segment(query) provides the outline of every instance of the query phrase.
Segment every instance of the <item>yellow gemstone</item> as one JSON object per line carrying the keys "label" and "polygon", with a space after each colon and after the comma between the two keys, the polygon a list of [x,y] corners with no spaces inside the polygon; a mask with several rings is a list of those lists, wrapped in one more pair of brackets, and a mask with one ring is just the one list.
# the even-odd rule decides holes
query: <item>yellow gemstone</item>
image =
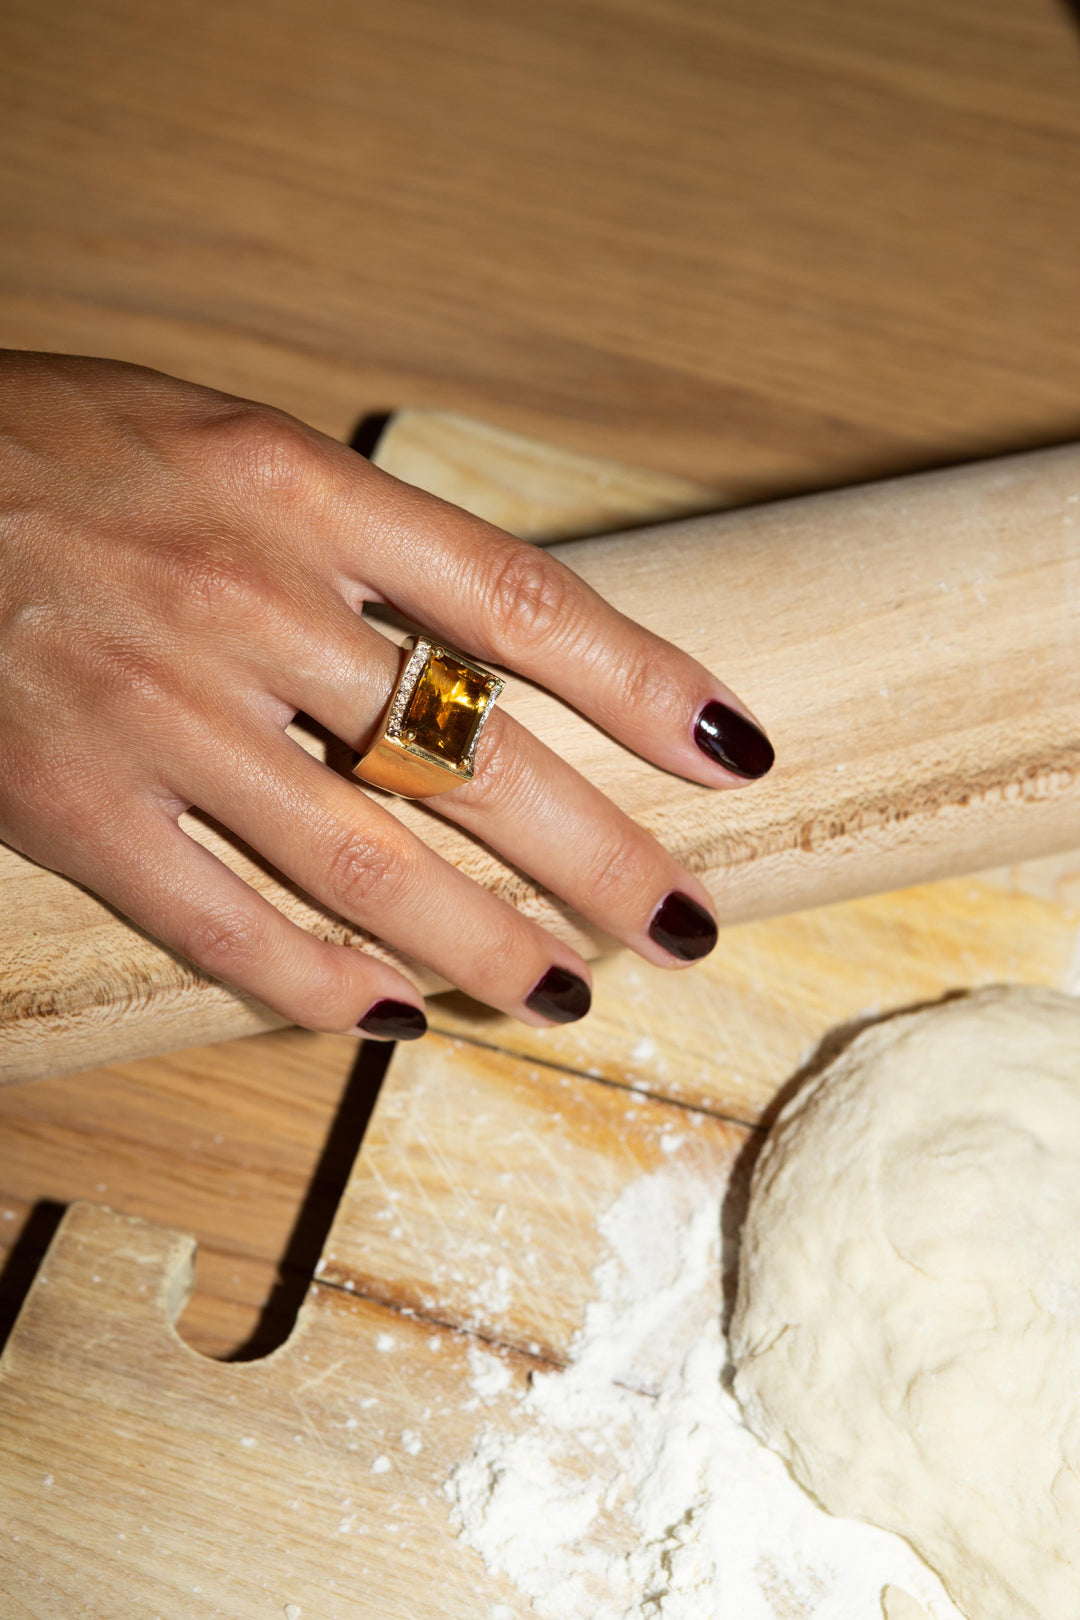
{"label": "yellow gemstone", "polygon": [[486,679],[444,653],[430,656],[418,680],[401,725],[403,733],[414,733],[416,745],[456,766],[466,757],[489,698],[489,685]]}

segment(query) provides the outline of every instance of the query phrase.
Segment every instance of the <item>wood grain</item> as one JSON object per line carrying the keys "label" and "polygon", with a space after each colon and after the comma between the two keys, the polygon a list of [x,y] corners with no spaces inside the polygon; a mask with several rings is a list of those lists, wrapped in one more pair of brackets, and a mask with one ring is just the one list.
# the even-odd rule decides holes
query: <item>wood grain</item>
{"label": "wood grain", "polygon": [[[90,1205],[74,1205],[39,1277],[0,1367],[3,1544],[0,1548],[0,1597],[9,1620],[68,1620],[77,1612],[119,1620],[208,1620],[215,1614],[243,1620],[298,1616],[353,1620],[377,1610],[392,1620],[437,1613],[472,1620],[479,1594],[524,1619],[528,1608],[454,1538],[441,1485],[483,1418],[461,1399],[469,1384],[468,1341],[325,1288],[314,1289],[296,1337],[280,1356],[239,1368],[195,1356],[169,1329],[190,1279],[191,1239]],[[523,1383],[526,1367],[509,1359],[510,1389],[487,1409],[496,1416]],[[419,1430],[424,1443],[415,1457],[401,1441]],[[382,1353],[380,1340],[390,1327],[396,1353]]]}
{"label": "wood grain", "polygon": [[[150,1614],[169,1620],[223,1613],[247,1620],[288,1609],[340,1620],[370,1614],[373,1589],[388,1620],[413,1620],[417,1613],[474,1615],[501,1601],[523,1618],[529,1607],[456,1539],[443,1484],[485,1423],[510,1424],[528,1372],[565,1358],[591,1293],[590,1272],[607,1252],[594,1218],[625,1186],[663,1163],[682,1175],[730,1176],[747,1131],[595,1082],[544,1080],[523,1061],[436,1039],[394,1070],[379,1103],[366,1170],[336,1218],[324,1265],[287,1346],[265,1361],[230,1367],[198,1357],[171,1330],[191,1283],[191,1239],[89,1204],[74,1205],[55,1239],[0,1363],[0,1505],[18,1540],[0,1542],[0,1589],[16,1615],[68,1620],[74,1601],[117,1620]],[[508,1387],[492,1396],[477,1388],[474,1375],[502,1331],[522,1338],[523,1350],[496,1344]],[[357,1297],[377,1277],[397,1307]],[[480,1134],[460,1131],[467,1117]]]}
{"label": "wood grain", "polygon": [[593,1291],[592,1271],[605,1253],[596,1219],[631,1184],[665,1166],[675,1180],[703,1179],[719,1188],[728,1184],[752,1134],[746,1127],[614,1085],[519,1060],[501,1051],[432,1036],[416,1048],[398,1052],[319,1264],[318,1280],[556,1362],[565,1362]]}
{"label": "wood grain", "polygon": [[248,1342],[259,1325],[284,1337],[292,1320],[277,1308],[284,1295],[294,1310],[319,1251],[340,1185],[319,1195],[319,1175],[330,1128],[345,1107],[353,1154],[362,1128],[362,1099],[349,1092],[359,1044],[350,1038],[286,1029],[242,1041],[98,1069],[84,1079],[60,1077],[4,1092],[0,1139],[0,1259],[18,1253],[18,1265],[4,1268],[0,1307],[7,1320],[51,1236],[52,1216],[79,1198],[192,1232],[199,1244],[196,1284],[179,1328],[187,1341],[205,1355],[232,1356]]}
{"label": "wood grain", "polygon": [[393,415],[379,439],[373,458],[383,470],[443,498],[522,538],[542,544],[718,509],[725,504],[721,491],[689,480],[565,449],[448,411],[408,410]]}
{"label": "wood grain", "polygon": [[793,1076],[807,1072],[864,1022],[966,988],[1005,982],[1041,984],[1071,993],[1080,992],[1080,909],[1077,905],[1075,854],[1035,893],[1041,863],[1027,863],[1018,870],[921,886],[723,930],[714,952],[690,972],[673,975],[624,952],[594,963],[594,1006],[587,1020],[571,1025],[537,1030],[498,1016],[459,995],[439,996],[430,1005],[433,1028],[567,1071],[684,1103],[739,1122],[761,1123]]}
{"label": "wood grain", "polygon": [[[834,1029],[873,1010],[932,998],[957,985],[1018,978],[1072,989],[1080,887],[1073,859],[1024,865],[988,880],[927,888],[726,930],[715,955],[692,974],[670,975],[628,956],[598,962],[594,1011],[586,1024],[535,1033],[458,998],[441,998],[432,1005],[434,1027],[562,1068],[687,1101],[745,1122],[760,1118],[781,1084]],[[0,1182],[5,1192],[0,1250],[17,1255],[7,1286],[16,1295],[39,1257],[49,1223],[39,1220],[41,1204],[96,1196],[173,1226],[193,1225],[201,1238],[197,1284],[181,1325],[186,1339],[206,1354],[233,1355],[257,1332],[283,1333],[288,1323],[272,1311],[283,1277],[292,1284],[289,1235],[356,1053],[352,1040],[285,1031],[158,1060],[116,1064],[74,1080],[61,1076],[4,1097]],[[130,960],[103,950],[110,917],[89,895],[60,884],[60,903],[39,914],[40,933],[56,940],[55,972],[82,953],[92,968]],[[417,436],[429,460],[436,450],[443,474],[469,480],[471,499],[484,499],[486,489],[512,490],[526,451],[504,460],[499,438],[488,470],[460,425],[425,419]],[[144,964],[136,976],[139,1015],[120,1027],[154,1045],[160,1037]],[[550,517],[582,497],[578,468],[564,486],[564,460],[555,457],[545,504]],[[396,423],[389,443],[403,465],[417,423],[409,416]],[[101,916],[83,941],[64,895]],[[189,976],[189,997],[221,995]],[[138,949],[139,935],[120,936],[124,949]],[[528,447],[535,464],[546,465],[542,447]],[[734,1047],[716,1031],[740,1035]]]}
{"label": "wood grain", "polygon": [[363,412],[411,404],[448,407],[575,448],[685,475],[740,501],[1026,447],[1080,432],[1080,335],[1075,318],[1080,260],[1080,57],[1073,14],[1060,0],[865,0],[728,0],[717,6],[686,0],[470,0],[448,7],[435,0],[234,0],[227,6],[159,0],[7,0],[0,44],[0,342],[129,358],[280,405],[343,438]]}
{"label": "wood grain", "polygon": [[[1075,842],[1080,786],[1074,763],[1080,735],[1080,640],[1076,564],[1080,548],[1080,447],[1065,448],[555,547],[553,552],[609,599],[725,676],[761,718],[777,746],[777,764],[765,780],[734,793],[720,793],[659,773],[550,695],[512,678],[501,702],[653,833],[711,887],[725,923],[746,920],[1069,848]],[[565,928],[565,910],[419,803],[385,800],[394,812],[469,875],[554,929]]]}
{"label": "wood grain", "polygon": [[[627,751],[558,699],[512,677],[501,702],[654,835],[713,890],[722,920],[734,923],[1069,848],[1075,842],[1080,789],[1074,758],[1080,735],[1080,636],[1076,563],[1080,542],[1080,448],[1067,448],[559,546],[555,553],[613,603],[722,674],[761,716],[778,749],[778,764],[768,778],[737,793],[720,793],[667,775]],[[0,859],[0,944],[9,965],[0,1007],[0,1073],[12,1081],[273,1026],[276,1016],[195,972],[70,884],[8,851]],[[566,907],[424,805],[373,794],[458,869],[591,956],[609,944]],[[181,823],[297,921],[326,937],[350,941],[403,966],[426,991],[442,984],[293,889],[223,830],[193,812]]]}
{"label": "wood grain", "polygon": [[[361,413],[410,402],[465,412],[575,448],[678,473],[741,500],[1076,436],[1080,345],[1076,324],[1080,57],[1067,7],[988,0],[694,6],[678,0],[438,7],[429,3],[208,6],[99,0],[40,9],[18,0],[4,9],[0,55],[0,341],[131,358],[282,405],[343,438]],[[455,1174],[440,1178],[440,1138],[409,1146],[408,1113],[372,1121],[382,1175],[440,1196],[407,1206],[407,1256],[334,1230],[342,1286],[315,1285],[303,1331],[285,1355],[252,1367],[208,1366],[168,1335],[190,1260],[186,1242],[84,1207],[63,1235],[3,1365],[0,1487],[13,1540],[0,1546],[0,1592],[14,1619],[66,1620],[89,1605],[107,1620],[272,1615],[470,1614],[497,1600],[525,1620],[520,1597],[496,1587],[447,1535],[437,1484],[471,1437],[467,1348],[448,1330],[345,1293],[344,1280],[413,1295],[476,1261],[470,1245],[497,1237],[468,1226],[468,1110],[455,1121],[442,1100]],[[523,1060],[509,1094],[552,1060],[751,1118],[839,1020],[996,973],[1072,986],[1076,879],[1067,862],[1038,882],[1030,864],[973,900],[962,886],[852,902],[798,918],[748,924],[724,936],[723,973],[670,976],[617,957],[600,963],[593,1019]],[[286,1032],[3,1094],[0,1115],[41,1099],[33,1130],[0,1131],[0,1186],[24,1189],[0,1235],[12,1234],[35,1198],[122,1189],[125,1207],[200,1230],[222,1256],[219,1297],[195,1294],[184,1332],[214,1351],[241,1340],[265,1291],[305,1168],[349,1066],[339,1046],[305,1072]],[[415,1462],[393,1453],[409,1492],[383,1496],[364,1464],[413,1420],[426,1391],[440,1404],[439,1434]],[[574,1291],[569,1310],[540,1317],[553,1349],[581,1307],[589,1241],[588,1194],[579,1186],[554,1229],[587,1247],[560,1264]],[[522,1042],[516,1026],[438,1003],[439,1022],[496,1046]],[[266,1246],[239,1299],[225,1297],[248,1218]],[[226,1119],[228,1154],[195,1153],[195,1118]],[[575,1157],[546,1118],[542,1134],[565,1194]],[[187,1038],[213,995],[177,978]],[[616,1167],[651,1162],[649,1132],[615,1148]],[[577,1159],[607,1195],[619,1180],[598,1150]],[[50,946],[62,974],[71,915],[58,909]],[[439,1072],[471,1086],[466,1060],[439,1048]],[[488,1054],[476,1083],[509,1107]],[[562,1128],[575,1143],[574,1086],[566,1073]],[[125,1002],[86,1013],[111,1036]],[[524,1153],[522,1168],[540,1187],[551,1166]],[[364,1511],[344,1532],[358,1467]],[[378,1215],[370,1182],[357,1183],[358,1211]],[[154,1003],[138,973],[121,994]],[[457,1306],[481,1322],[466,1279]],[[301,1109],[279,1113],[282,1079]],[[509,1354],[515,1381],[534,1362]]]}
{"label": "wood grain", "polygon": [[[467,1045],[460,1057],[427,1061],[436,1041],[399,1053],[395,1076],[407,1065],[415,1095],[403,1120],[399,1099],[373,1119],[354,1189],[356,1237],[342,1278],[397,1305],[435,1296],[430,1273],[440,1225],[464,1231],[460,1199],[431,1226],[426,1201],[406,1215],[412,1249],[429,1258],[422,1287],[387,1237],[372,1187],[375,1162],[381,1186],[403,1185],[430,1182],[453,1164],[459,1185],[509,1173],[493,1122],[475,1135],[470,1088],[487,1086],[493,1051],[523,1058],[521,1089],[543,1107],[564,1107],[568,1082],[601,1080],[620,1088],[611,1104],[613,1120],[639,1096],[675,1100],[743,1125],[760,1122],[788,1081],[864,1019],[974,985],[1020,981],[1076,990],[1080,911],[1074,863],[1030,864],[1016,872],[939,884],[731,928],[710,958],[688,973],[667,973],[623,952],[595,963],[594,1011],[581,1024],[537,1032],[456,996],[438,997],[429,1006],[433,1028]],[[332,1209],[310,1183],[358,1052],[351,1038],[283,1031],[7,1089],[0,1102],[0,1260],[22,1243],[9,1291],[25,1286],[45,1244],[26,1225],[39,1203],[92,1199],[198,1235],[197,1283],[179,1325],[185,1341],[205,1355],[235,1355],[259,1329],[275,1340],[287,1332],[288,1317],[267,1310],[286,1281],[284,1306],[298,1297],[298,1258],[314,1263],[310,1217],[298,1248],[291,1240],[304,1207],[315,1198],[324,1231]],[[458,1301],[484,1289],[487,1205],[478,1212],[473,1262],[456,1261]],[[583,1277],[570,1237],[591,1219],[583,1203],[563,1233],[558,1264]],[[363,1125],[355,1110],[341,1122],[354,1145]],[[645,1158],[648,1143],[618,1149]]]}

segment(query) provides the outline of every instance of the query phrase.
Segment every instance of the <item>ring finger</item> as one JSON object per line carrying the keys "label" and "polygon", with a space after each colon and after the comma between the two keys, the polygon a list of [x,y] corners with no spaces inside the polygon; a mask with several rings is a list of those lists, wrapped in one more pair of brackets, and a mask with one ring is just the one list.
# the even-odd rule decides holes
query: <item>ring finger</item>
{"label": "ring finger", "polygon": [[481,739],[473,780],[438,797],[437,809],[564,899],[593,924],[663,967],[680,966],[703,958],[716,944],[718,933],[709,893],[662,845],[601,793],[597,788],[514,719],[495,710]]}
{"label": "ring finger", "polygon": [[533,1024],[565,1022],[585,1015],[590,999],[588,969],[574,951],[460,873],[363,792],[317,762],[289,738],[268,725],[260,734],[223,735],[219,722],[207,747],[174,753],[167,765],[169,790],[212,814],[320,901],[471,995]]}
{"label": "ring finger", "polygon": [[[684,965],[705,956],[717,941],[717,928],[708,892],[652,837],[585,778],[498,707],[491,714],[481,738],[473,781],[439,795],[434,807],[572,905],[593,924],[662,966]],[[370,702],[360,714],[355,679],[343,682],[336,671],[355,667],[376,650],[371,643],[382,642],[375,660],[384,703],[401,658],[396,649],[364,625],[359,639],[351,625],[323,626],[328,656],[323,680],[307,678],[290,696],[342,740],[364,748],[370,728]]]}

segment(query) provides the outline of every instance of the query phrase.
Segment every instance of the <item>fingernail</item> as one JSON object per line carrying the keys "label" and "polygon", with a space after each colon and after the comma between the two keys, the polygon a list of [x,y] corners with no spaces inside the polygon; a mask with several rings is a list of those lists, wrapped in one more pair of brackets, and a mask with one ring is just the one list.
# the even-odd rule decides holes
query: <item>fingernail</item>
{"label": "fingernail", "polygon": [[356,1026],[358,1031],[377,1037],[394,1040],[409,1040],[418,1039],[426,1033],[428,1025],[424,1013],[411,1004],[391,999],[382,999],[374,1004]]}
{"label": "fingernail", "polygon": [[591,1003],[591,991],[589,985],[579,976],[560,967],[551,967],[538,982],[524,1000],[529,1009],[559,1024],[576,1021],[588,1013]]}
{"label": "fingernail", "polygon": [[648,931],[651,939],[681,961],[696,961],[707,955],[717,943],[718,931],[716,922],[705,908],[689,896],[675,890],[666,896],[653,915]]}
{"label": "fingernail", "polygon": [[712,701],[705,706],[696,722],[694,734],[696,744],[708,757],[728,770],[746,779],[757,779],[765,775],[774,763],[775,751],[765,734],[751,721],[722,702]]}

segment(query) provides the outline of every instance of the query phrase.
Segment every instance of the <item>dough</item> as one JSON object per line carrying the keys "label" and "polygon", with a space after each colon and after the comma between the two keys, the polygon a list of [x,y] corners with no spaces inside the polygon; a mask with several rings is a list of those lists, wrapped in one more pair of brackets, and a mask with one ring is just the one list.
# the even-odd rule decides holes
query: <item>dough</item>
{"label": "dough", "polygon": [[735,1391],[751,1429],[786,1459],[796,1478],[832,1512],[870,1521],[905,1536],[940,1575],[969,1620],[1076,1620],[1080,1613],[1080,1002],[1051,991],[991,989],[880,1023],[864,1033],[781,1113],[755,1171],[731,1335]]}
{"label": "dough", "polygon": [[927,1610],[907,1593],[894,1586],[890,1586],[882,1592],[882,1611],[884,1620],[927,1620]]}

